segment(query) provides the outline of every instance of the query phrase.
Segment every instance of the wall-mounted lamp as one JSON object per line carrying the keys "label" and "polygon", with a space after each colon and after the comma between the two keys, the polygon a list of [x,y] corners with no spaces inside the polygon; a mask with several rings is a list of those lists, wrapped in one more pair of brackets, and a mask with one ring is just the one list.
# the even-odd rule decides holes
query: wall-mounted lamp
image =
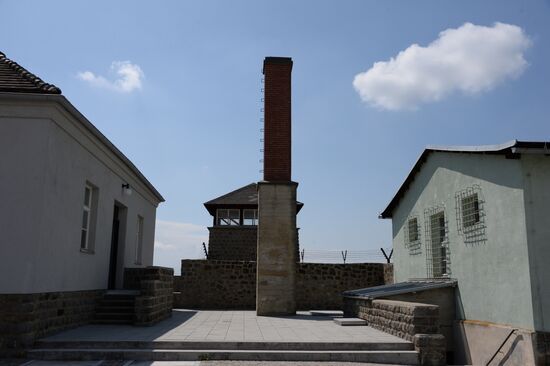
{"label": "wall-mounted lamp", "polygon": [[132,193],[132,189],[128,183],[124,184],[122,184],[123,193],[128,196],[130,196]]}

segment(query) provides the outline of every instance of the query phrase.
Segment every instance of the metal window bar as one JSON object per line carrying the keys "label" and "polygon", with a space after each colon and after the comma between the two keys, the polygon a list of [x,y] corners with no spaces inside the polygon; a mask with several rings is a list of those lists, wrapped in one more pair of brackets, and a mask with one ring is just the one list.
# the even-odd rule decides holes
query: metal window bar
{"label": "metal window bar", "polygon": [[404,227],[404,235],[405,247],[409,250],[409,254],[412,255],[421,254],[421,243],[420,232],[421,230],[419,222],[419,217],[413,214],[408,218],[407,222]]}
{"label": "metal window bar", "polygon": [[463,236],[465,244],[478,244],[486,241],[485,206],[485,202],[482,195],[481,189],[479,185],[474,185],[472,186],[460,191],[455,194],[455,206],[458,234]]}
{"label": "metal window bar", "polygon": [[451,268],[450,253],[448,235],[448,221],[446,218],[444,207],[438,206],[426,210],[425,215],[426,229],[425,227],[426,241],[426,269],[428,278],[435,278],[448,277],[451,272]]}

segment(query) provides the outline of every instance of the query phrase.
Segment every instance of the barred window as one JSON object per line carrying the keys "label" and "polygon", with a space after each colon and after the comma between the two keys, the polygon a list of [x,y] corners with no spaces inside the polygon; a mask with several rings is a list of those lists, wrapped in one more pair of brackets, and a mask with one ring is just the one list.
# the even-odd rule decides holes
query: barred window
{"label": "barred window", "polygon": [[485,221],[484,202],[482,192],[479,185],[474,185],[458,192],[455,194],[456,202],[456,216],[458,233],[464,238],[464,243],[469,244],[479,244],[486,241],[486,230]]}
{"label": "barred window", "polygon": [[413,215],[409,217],[404,226],[404,241],[405,247],[409,249],[409,254],[413,255],[421,253],[420,229],[418,217]]}
{"label": "barred window", "polygon": [[427,272],[427,277],[431,278],[446,277],[450,275],[450,253],[448,237],[448,227],[444,209],[443,207],[433,207],[425,211],[426,227],[426,250]]}
{"label": "barred window", "polygon": [[462,220],[463,228],[467,228],[472,226],[480,222],[479,202],[477,193],[472,194],[472,195],[461,198],[462,212]]}
{"label": "barred window", "polygon": [[417,218],[413,218],[408,220],[408,225],[409,235],[408,242],[410,243],[418,240],[419,239],[418,232],[418,222]]}

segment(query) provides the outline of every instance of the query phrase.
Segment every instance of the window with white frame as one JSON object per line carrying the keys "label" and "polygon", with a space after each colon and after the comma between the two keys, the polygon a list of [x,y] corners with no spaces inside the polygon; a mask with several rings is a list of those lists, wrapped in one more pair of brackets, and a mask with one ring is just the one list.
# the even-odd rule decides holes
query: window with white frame
{"label": "window with white frame", "polygon": [[81,231],[81,238],[80,249],[84,251],[92,251],[93,233],[93,221],[95,217],[95,205],[94,207],[96,201],[97,189],[95,189],[89,184],[85,184],[84,196],[83,209]]}
{"label": "window with white frame", "polygon": [[258,214],[256,209],[246,209],[244,210],[243,211],[243,225],[256,226],[258,225]]}
{"label": "window with white frame", "polygon": [[231,226],[240,225],[240,210],[238,209],[218,209],[217,212],[217,225],[226,226]]}
{"label": "window with white frame", "polygon": [[142,255],[143,235],[143,231],[144,221],[143,217],[142,217],[138,215],[137,218],[136,236],[135,251],[135,264],[142,264]]}

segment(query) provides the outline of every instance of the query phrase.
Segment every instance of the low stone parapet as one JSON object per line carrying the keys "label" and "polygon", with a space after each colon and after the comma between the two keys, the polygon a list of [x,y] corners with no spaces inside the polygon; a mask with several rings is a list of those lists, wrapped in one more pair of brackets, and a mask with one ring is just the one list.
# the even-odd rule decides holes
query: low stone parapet
{"label": "low stone parapet", "polygon": [[445,337],[440,334],[439,323],[439,306],[419,303],[389,300],[373,300],[358,298],[346,297],[344,301],[344,316],[361,318],[367,321],[367,325],[414,343],[416,349],[420,354],[421,365],[445,365],[446,355],[446,346]]}
{"label": "low stone parapet", "polygon": [[89,323],[93,318],[95,309],[105,290],[91,290],[89,291],[76,291],[23,294],[0,294],[0,359],[3,355],[12,356],[22,355],[25,349],[31,347],[36,339],[52,334],[56,332]]}
{"label": "low stone parapet", "polygon": [[124,289],[139,290],[141,294],[135,298],[135,325],[139,325],[148,326],[156,323],[171,316],[173,305],[174,280],[173,269],[164,267],[151,266],[143,268],[126,268],[124,275]]}

